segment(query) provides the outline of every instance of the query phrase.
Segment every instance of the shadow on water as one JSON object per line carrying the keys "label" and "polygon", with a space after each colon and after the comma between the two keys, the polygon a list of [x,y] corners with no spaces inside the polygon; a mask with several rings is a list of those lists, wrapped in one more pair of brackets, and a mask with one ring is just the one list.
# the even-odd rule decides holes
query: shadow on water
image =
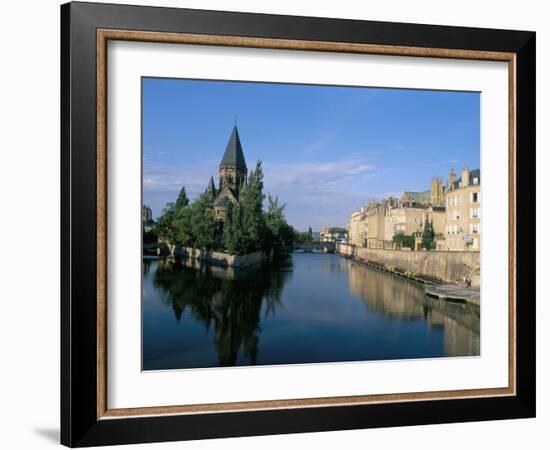
{"label": "shadow on water", "polygon": [[[180,321],[183,313],[187,311],[194,320],[203,324],[207,331],[213,328],[214,342],[220,366],[235,366],[240,348],[250,364],[255,364],[258,351],[262,305],[266,316],[275,313],[281,302],[281,294],[284,283],[290,279],[292,272],[292,258],[280,258],[273,262],[250,269],[237,269],[216,267],[197,260],[189,259],[174,261],[169,259],[158,261],[156,270],[153,277],[153,285],[161,294],[160,298],[163,303],[171,306],[176,320]],[[144,264],[144,274],[149,273],[151,262]]]}

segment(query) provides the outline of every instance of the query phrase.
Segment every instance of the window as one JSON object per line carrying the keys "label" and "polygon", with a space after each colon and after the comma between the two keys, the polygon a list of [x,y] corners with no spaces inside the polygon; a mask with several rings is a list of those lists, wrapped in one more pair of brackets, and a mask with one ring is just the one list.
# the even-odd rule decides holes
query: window
{"label": "window", "polygon": [[470,217],[473,218],[479,218],[480,214],[480,208],[470,208]]}
{"label": "window", "polygon": [[478,201],[478,192],[474,192],[473,194],[472,192],[472,203],[477,203]]}
{"label": "window", "polygon": [[477,177],[473,177],[473,184],[475,185],[479,184],[479,178]]}
{"label": "window", "polygon": [[475,234],[479,233],[479,225],[481,225],[477,223],[473,223],[471,224],[470,225],[470,232],[471,234]]}

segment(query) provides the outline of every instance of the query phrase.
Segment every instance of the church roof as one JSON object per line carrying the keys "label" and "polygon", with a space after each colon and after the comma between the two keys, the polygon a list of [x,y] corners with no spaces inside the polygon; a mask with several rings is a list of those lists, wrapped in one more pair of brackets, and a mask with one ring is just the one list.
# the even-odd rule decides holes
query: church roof
{"label": "church roof", "polygon": [[217,195],[214,201],[214,207],[221,207],[225,208],[230,200],[236,202],[238,198],[235,191],[228,187],[224,187]]}
{"label": "church roof", "polygon": [[246,171],[247,169],[246,163],[237,128],[235,125],[234,127],[221,162],[219,166],[235,166],[242,169]]}

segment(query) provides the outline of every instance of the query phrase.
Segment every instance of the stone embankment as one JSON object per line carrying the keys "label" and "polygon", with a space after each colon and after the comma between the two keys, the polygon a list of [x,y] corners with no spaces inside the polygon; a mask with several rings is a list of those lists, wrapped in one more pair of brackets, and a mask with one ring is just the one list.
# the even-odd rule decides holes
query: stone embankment
{"label": "stone embankment", "polygon": [[187,258],[200,260],[215,265],[224,267],[241,268],[250,267],[259,264],[269,258],[264,252],[256,252],[244,255],[232,255],[227,253],[203,250],[189,247],[175,246],[171,246],[169,254],[175,258]]}
{"label": "stone embankment", "polygon": [[[374,249],[353,246],[346,244],[338,244],[337,253],[341,255],[369,265],[373,267],[428,284],[453,284],[455,289],[463,286],[463,279],[468,275],[471,279],[473,288],[470,292],[475,296],[475,292],[479,292],[480,276],[480,252],[413,251]],[[442,298],[447,293],[441,292]],[[470,301],[464,297],[464,301]],[[479,304],[479,294],[477,302]]]}

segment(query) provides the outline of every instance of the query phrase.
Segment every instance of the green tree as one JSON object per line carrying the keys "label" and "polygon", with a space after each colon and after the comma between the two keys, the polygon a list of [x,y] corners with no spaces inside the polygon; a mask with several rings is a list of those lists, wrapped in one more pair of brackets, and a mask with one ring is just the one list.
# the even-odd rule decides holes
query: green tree
{"label": "green tree", "polygon": [[246,248],[246,253],[248,253],[259,250],[264,237],[265,227],[262,205],[265,197],[263,193],[263,171],[261,165],[261,161],[257,161],[255,169],[250,172],[247,184],[240,196],[239,202],[242,224],[242,231],[244,234],[244,244]]}
{"label": "green tree", "polygon": [[277,196],[274,198],[270,195],[268,195],[268,207],[265,216],[265,223],[266,227],[264,235],[264,250],[268,252],[272,250],[276,252],[281,252],[292,247],[295,241],[295,230],[288,224],[284,215],[284,209],[286,205],[279,205]]}
{"label": "green tree", "polygon": [[176,209],[174,203],[168,203],[163,210],[159,218],[158,218],[155,230],[160,240],[172,243],[176,242],[176,236],[177,232],[175,224]]}
{"label": "green tree", "polygon": [[394,235],[393,240],[393,241],[396,245],[398,249],[405,247],[413,249],[414,247],[415,241],[415,237],[411,235],[406,235],[402,232],[399,232]]}
{"label": "green tree", "polygon": [[433,223],[427,220],[424,226],[424,228],[422,234],[422,247],[427,250],[431,250],[434,246],[434,236],[435,236],[433,228]]}
{"label": "green tree", "polygon": [[177,211],[175,220],[176,236],[176,242],[181,245],[210,250],[217,247],[216,230],[217,226],[212,207],[211,198],[208,193],[204,193],[196,199],[188,206]]}
{"label": "green tree", "polygon": [[231,201],[227,206],[225,213],[225,216],[223,228],[223,238],[225,250],[232,255],[245,255],[248,251],[247,239],[243,228],[242,213],[242,208],[240,204],[233,204]]}
{"label": "green tree", "polygon": [[208,193],[204,193],[195,200],[191,206],[191,228],[195,247],[210,250],[217,246],[216,237],[216,222],[212,206],[211,197]]}
{"label": "green tree", "polygon": [[180,211],[181,210],[185,207],[189,205],[189,200],[186,193],[185,187],[184,185],[181,189],[176,201],[175,205],[176,211]]}

